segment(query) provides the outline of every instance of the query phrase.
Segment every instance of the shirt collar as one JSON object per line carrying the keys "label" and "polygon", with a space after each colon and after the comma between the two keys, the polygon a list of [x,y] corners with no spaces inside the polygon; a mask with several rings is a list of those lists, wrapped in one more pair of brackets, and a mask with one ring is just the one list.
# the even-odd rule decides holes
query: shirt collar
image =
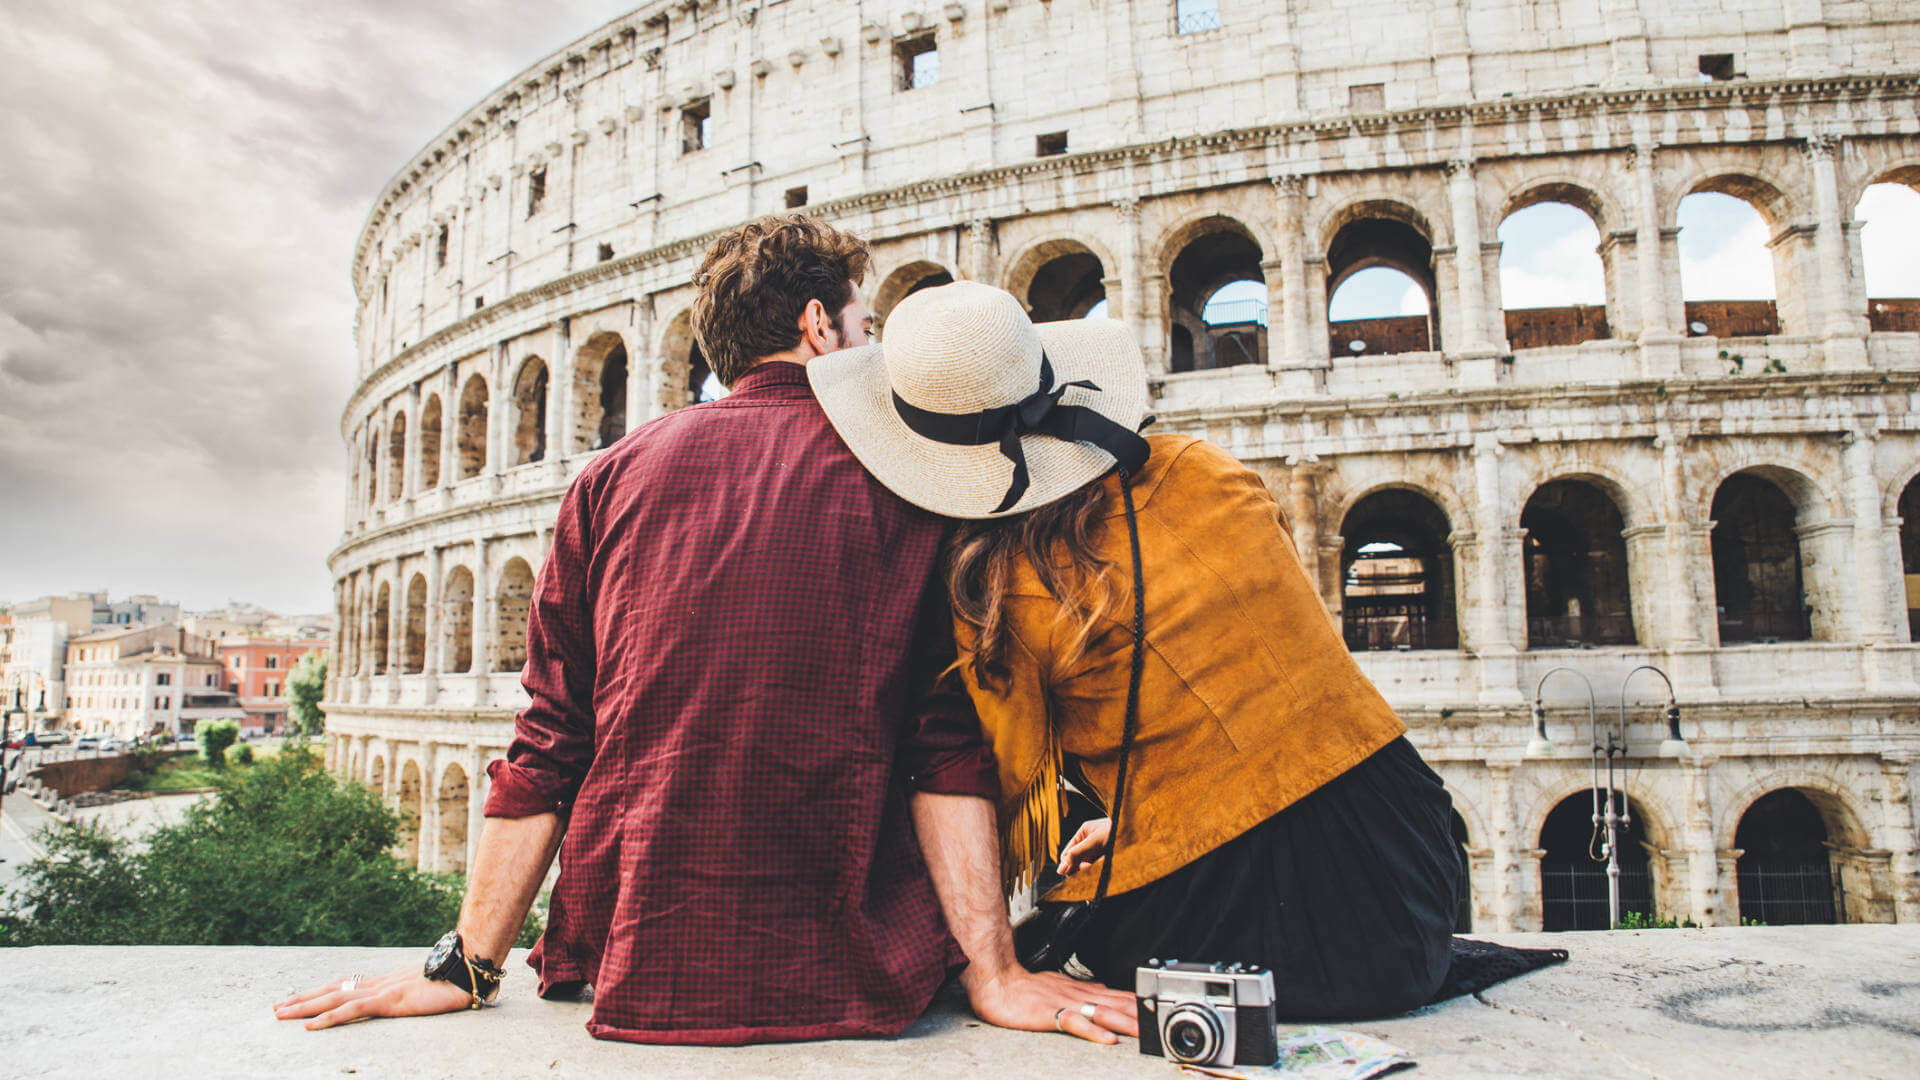
{"label": "shirt collar", "polygon": [[786,361],[760,363],[737,379],[731,390],[734,395],[780,387],[806,387],[811,391],[804,365]]}

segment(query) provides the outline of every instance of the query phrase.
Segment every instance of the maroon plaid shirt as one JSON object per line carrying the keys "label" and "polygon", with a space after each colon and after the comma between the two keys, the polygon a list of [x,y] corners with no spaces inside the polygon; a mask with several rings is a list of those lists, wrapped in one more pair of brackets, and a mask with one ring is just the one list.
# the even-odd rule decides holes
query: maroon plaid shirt
{"label": "maroon plaid shirt", "polygon": [[952,658],[949,615],[933,569],[944,523],[898,498],[867,475],[831,428],[798,365],[775,363],[750,371],[724,400],[679,411],[644,426],[584,468],[567,493],[533,599],[523,683],[531,697],[506,758],[492,763],[488,816],[569,815],[548,927],[530,959],[546,995],[559,983],[592,983],[594,1036],[642,1042],[727,1044],[895,1033],[921,1013],[960,954],[946,928],[907,815],[908,789],[995,797],[999,785],[970,703],[955,679],[935,680]]}

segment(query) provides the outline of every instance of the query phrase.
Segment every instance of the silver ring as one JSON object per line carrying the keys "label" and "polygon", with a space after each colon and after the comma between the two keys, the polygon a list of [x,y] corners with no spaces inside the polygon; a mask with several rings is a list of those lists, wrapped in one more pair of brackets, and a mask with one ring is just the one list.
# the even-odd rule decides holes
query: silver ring
{"label": "silver ring", "polygon": [[343,980],[339,987],[340,991],[351,991],[357,989],[360,980],[364,977],[356,973]]}
{"label": "silver ring", "polygon": [[1089,1002],[1081,1005],[1078,1010],[1080,1014],[1090,1020],[1094,1020],[1097,1010],[1097,1006],[1093,1003]]}
{"label": "silver ring", "polygon": [[1066,1012],[1068,1007],[1064,1006],[1056,1010],[1053,1017],[1053,1022],[1057,1031],[1064,1032],[1064,1028],[1061,1023],[1062,1015]]}

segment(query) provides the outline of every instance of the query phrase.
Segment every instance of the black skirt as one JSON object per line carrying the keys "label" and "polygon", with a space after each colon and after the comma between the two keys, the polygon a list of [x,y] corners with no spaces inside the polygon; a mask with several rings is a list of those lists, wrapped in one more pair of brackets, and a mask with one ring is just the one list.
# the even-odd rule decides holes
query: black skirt
{"label": "black skirt", "polygon": [[1103,984],[1133,990],[1135,968],[1149,959],[1259,963],[1273,969],[1281,1019],[1360,1019],[1400,1013],[1433,1000],[1447,981],[1460,859],[1451,835],[1451,801],[1440,780],[1403,736],[1247,832],[1154,883],[1106,899],[1077,941],[1077,957]]}

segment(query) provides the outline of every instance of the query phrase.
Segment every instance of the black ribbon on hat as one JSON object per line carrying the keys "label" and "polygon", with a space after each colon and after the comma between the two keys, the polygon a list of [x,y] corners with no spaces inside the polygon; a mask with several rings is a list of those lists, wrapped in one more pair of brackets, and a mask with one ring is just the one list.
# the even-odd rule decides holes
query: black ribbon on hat
{"label": "black ribbon on hat", "polygon": [[1030,487],[1030,476],[1021,439],[1027,436],[1048,436],[1066,441],[1086,443],[1111,454],[1129,474],[1137,474],[1150,454],[1146,439],[1089,407],[1061,404],[1062,394],[1072,386],[1099,392],[1100,387],[1087,378],[1054,385],[1054,371],[1043,350],[1041,358],[1039,389],[1017,403],[964,414],[939,413],[919,408],[893,392],[894,409],[910,429],[927,439],[949,445],[975,446],[998,443],[1001,452],[1015,467],[1006,496],[991,513],[999,514],[1016,505]]}

